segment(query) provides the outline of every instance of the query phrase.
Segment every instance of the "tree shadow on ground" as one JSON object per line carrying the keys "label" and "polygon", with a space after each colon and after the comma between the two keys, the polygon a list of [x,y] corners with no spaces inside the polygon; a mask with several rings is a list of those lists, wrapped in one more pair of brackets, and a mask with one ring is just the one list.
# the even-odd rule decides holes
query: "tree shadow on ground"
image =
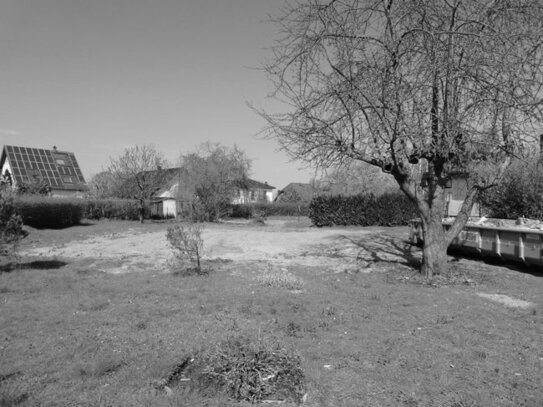
{"label": "tree shadow on ground", "polygon": [[35,261],[21,262],[9,262],[4,264],[0,264],[0,273],[8,273],[15,270],[26,270],[30,269],[37,270],[41,270],[58,269],[68,264],[68,263],[63,261],[57,260],[33,260]]}
{"label": "tree shadow on ground", "polygon": [[340,241],[347,241],[360,248],[357,259],[375,263],[379,262],[383,262],[403,265],[413,269],[420,270],[421,264],[421,259],[418,253],[420,250],[408,241],[390,236],[378,236],[372,235],[370,241],[368,237],[360,238],[356,238],[351,236],[341,235],[336,238]]}

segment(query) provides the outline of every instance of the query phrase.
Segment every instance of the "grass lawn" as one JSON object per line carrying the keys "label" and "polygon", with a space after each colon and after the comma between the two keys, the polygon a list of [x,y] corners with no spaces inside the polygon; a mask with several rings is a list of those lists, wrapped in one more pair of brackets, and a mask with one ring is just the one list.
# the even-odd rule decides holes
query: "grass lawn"
{"label": "grass lawn", "polygon": [[[165,391],[154,386],[187,358],[211,353],[224,340],[241,338],[257,345],[275,344],[299,356],[305,377],[306,406],[447,406],[451,407],[504,406],[543,406],[543,279],[540,275],[466,259],[451,261],[454,279],[437,279],[435,284],[426,284],[406,262],[388,261],[376,257],[369,267],[336,272],[314,265],[281,266],[278,275],[269,261],[207,260],[208,276],[181,276],[167,270],[112,274],[91,267],[93,254],[86,258],[21,258],[19,267],[4,265],[0,272],[0,406],[209,406],[246,405],[181,381]],[[59,231],[32,231],[22,246],[65,245],[91,238],[131,230],[138,233],[148,230],[165,233],[167,223],[140,225],[130,222],[103,222]],[[389,235],[401,241],[407,238],[407,229],[396,228]],[[361,247],[380,236],[368,232],[358,243]],[[495,301],[505,298],[524,300],[520,304]],[[288,241],[289,231],[274,230],[268,233],[283,233]],[[253,225],[235,227],[239,232]],[[212,225],[218,230],[229,225]]]}

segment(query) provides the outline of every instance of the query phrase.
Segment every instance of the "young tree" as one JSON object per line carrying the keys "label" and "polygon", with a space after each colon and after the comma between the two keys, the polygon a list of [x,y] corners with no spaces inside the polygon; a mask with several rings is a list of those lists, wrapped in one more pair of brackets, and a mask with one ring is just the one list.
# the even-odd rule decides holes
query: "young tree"
{"label": "young tree", "polygon": [[118,192],[119,198],[135,199],[139,201],[140,207],[140,222],[143,223],[144,217],[145,201],[151,198],[152,194],[158,190],[162,184],[163,180],[162,168],[166,166],[167,163],[162,153],[158,152],[153,145],[144,145],[142,146],[136,146],[125,149],[123,154],[116,159],[110,158],[110,164],[107,171],[112,175],[114,179],[120,186]]}
{"label": "young tree", "polygon": [[[271,60],[263,67],[276,86],[275,97],[288,103],[289,111],[283,114],[260,112],[269,122],[269,136],[277,138],[284,149],[294,156],[322,167],[352,160],[359,160],[378,167],[392,175],[402,190],[418,206],[424,233],[422,272],[430,279],[434,273],[446,272],[447,265],[446,249],[465,224],[474,201],[480,191],[498,183],[510,161],[538,130],[542,116],[542,38],[543,6],[540,0],[484,0],[478,1],[444,0],[293,0],[286,5],[283,14],[274,20],[284,34],[274,48]],[[451,228],[445,232],[441,223],[444,212],[445,187],[454,173],[468,175],[468,193],[460,212]],[[420,163],[425,167],[425,186],[414,166]]]}
{"label": "young tree", "polygon": [[232,199],[239,194],[239,189],[244,187],[250,168],[250,161],[243,152],[235,146],[231,148],[219,144],[205,143],[200,145],[196,152],[185,155],[180,158],[182,183],[183,187],[179,187],[180,193],[187,194],[198,200],[203,206],[205,213],[210,220],[216,220],[223,216]]}

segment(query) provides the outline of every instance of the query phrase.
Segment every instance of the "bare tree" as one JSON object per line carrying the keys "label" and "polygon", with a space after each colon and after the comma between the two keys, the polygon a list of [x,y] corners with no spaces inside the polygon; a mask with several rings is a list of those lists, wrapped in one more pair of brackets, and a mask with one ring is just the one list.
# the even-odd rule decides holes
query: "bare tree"
{"label": "bare tree", "polygon": [[239,193],[239,189],[245,186],[250,168],[250,161],[244,152],[235,146],[230,148],[219,144],[209,143],[202,143],[196,152],[180,156],[181,174],[183,187],[179,190],[187,196],[187,191],[203,205],[204,212],[210,220],[216,220],[223,216],[227,207]]}
{"label": "bare tree", "polygon": [[109,198],[114,197],[118,195],[118,191],[120,187],[116,178],[110,171],[102,171],[92,176],[88,183],[89,189],[89,195],[94,198],[101,199]]}
{"label": "bare tree", "polygon": [[[323,167],[351,160],[359,160],[381,168],[393,176],[403,192],[417,205],[423,225],[424,239],[422,272],[429,278],[447,269],[446,248],[464,226],[478,192],[498,183],[512,156],[517,155],[536,133],[542,117],[542,37],[543,7],[540,0],[486,0],[474,1],[452,0],[291,0],[274,22],[283,30],[265,70],[277,88],[273,96],[289,105],[288,112],[283,114],[260,112],[269,122],[269,136],[277,138],[284,149],[293,156]],[[441,222],[444,212],[445,189],[449,178],[456,173],[468,176],[468,193],[460,212],[451,228],[444,232]],[[413,169],[420,161],[425,168],[425,187],[421,187],[421,178]]]}
{"label": "bare tree", "polygon": [[318,180],[313,181],[316,186],[322,193],[331,194],[349,195],[362,194],[373,194],[377,196],[392,192],[398,192],[398,185],[392,175],[382,172],[380,168],[371,165],[361,161],[355,161],[347,165],[336,168],[328,172]]}
{"label": "bare tree", "polygon": [[125,149],[123,154],[116,159],[110,158],[110,164],[107,171],[112,175],[115,181],[120,185],[118,193],[119,197],[138,200],[140,207],[140,222],[143,223],[145,209],[145,201],[151,198],[152,194],[159,189],[164,181],[163,178],[162,169],[167,163],[162,153],[158,152],[153,145],[144,145],[142,146],[136,146]]}

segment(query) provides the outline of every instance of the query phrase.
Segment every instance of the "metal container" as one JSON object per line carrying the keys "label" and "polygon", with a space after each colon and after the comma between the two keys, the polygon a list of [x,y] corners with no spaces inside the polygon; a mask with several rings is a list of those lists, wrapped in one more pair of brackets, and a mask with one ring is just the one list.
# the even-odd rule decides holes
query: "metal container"
{"label": "metal container", "polygon": [[[471,254],[479,254],[484,257],[489,257],[500,258],[506,261],[511,261],[532,266],[538,266],[543,267],[543,230],[518,227],[503,227],[488,225],[480,225],[468,224],[464,228],[454,240],[449,247],[458,251]],[[422,225],[420,219],[414,219],[409,222],[410,228],[410,239],[412,243],[417,244],[423,241]],[[443,226],[446,230],[450,228],[450,223],[444,222]]]}

